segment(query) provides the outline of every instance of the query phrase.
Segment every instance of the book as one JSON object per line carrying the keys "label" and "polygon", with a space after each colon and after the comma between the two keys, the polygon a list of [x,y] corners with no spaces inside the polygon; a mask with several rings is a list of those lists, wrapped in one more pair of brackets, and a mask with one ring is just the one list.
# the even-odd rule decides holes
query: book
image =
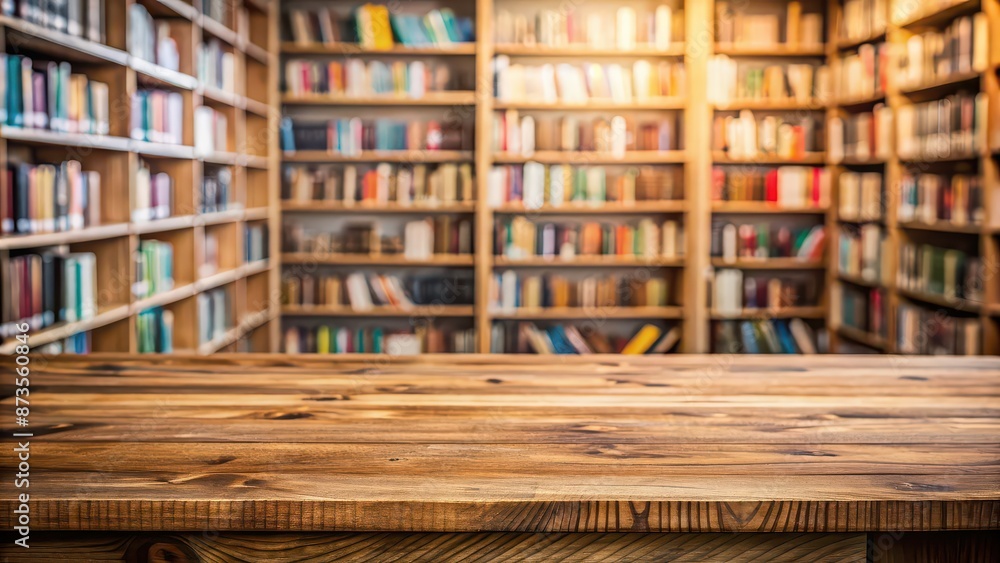
{"label": "book", "polygon": [[816,261],[822,259],[825,248],[825,230],[822,225],[807,226],[785,225],[771,225],[767,223],[749,223],[735,224],[722,218],[715,218],[712,223],[710,252],[713,257],[721,258],[727,262],[734,262],[738,259],[794,258]]}
{"label": "book", "polygon": [[133,96],[131,104],[130,127],[130,135],[133,140],[171,144],[183,144],[184,138],[184,100],[181,93],[165,90],[139,90]]}
{"label": "book", "polygon": [[472,221],[466,217],[441,216],[406,222],[397,226],[396,234],[383,234],[381,222],[353,223],[345,225],[339,233],[305,231],[301,224],[286,224],[282,239],[283,252],[326,254],[341,254],[400,255],[412,260],[430,259],[435,255],[468,255],[472,253]]}
{"label": "book", "polygon": [[844,171],[839,176],[839,185],[838,218],[843,221],[863,222],[878,221],[884,216],[883,175],[877,172],[867,172],[861,173],[850,171]]}
{"label": "book", "polygon": [[240,206],[235,200],[232,173],[231,169],[227,167],[219,167],[212,170],[207,167],[202,177],[199,202],[199,209],[201,213],[211,213],[224,211]]}
{"label": "book", "polygon": [[648,102],[683,96],[686,90],[686,77],[685,68],[682,62],[660,61],[655,65],[644,59],[633,62],[630,68],[617,63],[608,64],[586,63],[576,66],[568,63],[533,65],[509,62],[505,55],[499,55],[493,65],[497,100],[504,102],[528,102],[560,103],[566,105],[585,104],[590,100],[626,105],[632,103]]}
{"label": "book", "polygon": [[838,272],[851,277],[873,283],[887,281],[887,269],[883,263],[887,257],[884,251],[887,243],[885,234],[881,225],[874,223],[866,223],[857,228],[842,225],[838,235]]}
{"label": "book", "polygon": [[173,353],[174,316],[172,310],[161,308],[153,308],[139,313],[136,317],[137,345],[139,353]]}
{"label": "book", "polygon": [[[591,151],[609,154],[615,158],[623,158],[628,151],[666,151],[683,149],[683,121],[677,112],[668,112],[658,120],[630,120],[623,116],[597,117],[587,123],[572,114],[557,118],[538,116],[521,116],[517,109],[493,113],[493,151],[529,157],[536,151]],[[522,132],[528,122],[534,135],[530,143],[522,143],[524,136]]]}
{"label": "book", "polygon": [[708,61],[708,86],[709,102],[720,108],[733,104],[752,101],[793,102],[804,104],[816,103],[822,97],[827,88],[824,83],[828,78],[826,68],[807,64],[782,64],[747,62],[742,59],[733,59],[725,55],[716,55]]}
{"label": "book", "polygon": [[743,321],[727,320],[716,322],[713,328],[713,351],[717,353],[775,354],[816,354],[816,338],[811,328],[800,319],[752,319]]}
{"label": "book", "polygon": [[196,296],[198,316],[198,340],[201,345],[208,344],[224,337],[232,326],[232,305],[229,291],[225,288],[219,288],[201,293]]}
{"label": "book", "polygon": [[611,223],[590,222],[571,224],[537,223],[524,216],[506,216],[497,218],[494,222],[494,254],[514,260],[535,256],[550,257],[571,262],[576,256],[620,256],[651,260],[658,258],[673,258],[684,255],[683,226],[675,221],[668,220],[658,224],[649,218],[629,222]]}
{"label": "book", "polygon": [[101,207],[100,203],[101,177],[99,172],[83,170],[80,161],[65,161],[58,164],[32,164],[22,163],[8,167],[6,172],[7,180],[3,185],[4,216],[0,222],[0,231],[4,234],[32,234],[70,231],[101,225]]}
{"label": "book", "polygon": [[60,322],[69,323],[91,319],[98,314],[98,301],[96,257],[93,253],[77,252],[73,253],[55,252],[45,252],[40,254],[25,254],[11,257],[6,264],[5,279],[11,280],[10,290],[3,295],[3,307],[0,313],[0,336],[6,337],[17,333],[16,325],[27,322],[33,331],[46,328]]}
{"label": "book", "polygon": [[353,118],[335,119],[324,123],[287,121],[282,124],[282,150],[289,152],[299,150],[325,151],[346,156],[360,156],[362,151],[439,150],[472,150],[472,125],[458,122],[441,123],[434,121],[423,122],[388,119],[364,120]]}
{"label": "book", "polygon": [[751,110],[741,110],[737,116],[717,114],[713,122],[713,150],[723,152],[732,160],[751,160],[764,156],[774,156],[789,160],[800,160],[810,153],[821,150],[817,117],[811,114],[791,114],[785,117],[774,115],[758,117]]}
{"label": "book", "polygon": [[829,204],[830,194],[830,175],[827,169],[819,167],[791,166],[746,168],[719,165],[712,168],[712,200],[723,202],[753,201],[770,203],[778,207],[810,207],[823,208]]}
{"label": "book", "polygon": [[235,70],[236,60],[232,49],[217,39],[213,38],[201,44],[197,55],[196,66],[198,80],[205,86],[217,89],[226,92],[235,92]]}
{"label": "book", "polygon": [[983,262],[981,258],[955,249],[913,242],[901,242],[898,251],[898,268],[896,282],[899,289],[918,294],[943,297],[955,301],[957,307],[962,307],[962,300],[980,304],[983,300]]}
{"label": "book", "polygon": [[422,322],[404,329],[378,326],[353,329],[343,326],[332,325],[308,326],[287,326],[283,332],[283,351],[289,354],[312,353],[337,354],[368,353],[385,353],[391,355],[414,355],[424,353],[471,353],[475,351],[475,329],[449,328],[440,328],[429,322]]}
{"label": "book", "polygon": [[617,274],[605,275],[580,275],[528,274],[510,270],[492,274],[490,281],[488,307],[495,312],[512,312],[519,309],[574,308],[586,309],[598,317],[604,311],[630,307],[663,307],[674,303],[670,297],[671,289],[679,285],[675,276],[653,277]]}
{"label": "book", "polygon": [[253,223],[244,225],[244,263],[249,264],[269,259],[269,232],[266,223]]}
{"label": "book", "polygon": [[904,90],[919,88],[950,80],[952,76],[986,72],[988,65],[988,51],[989,25],[986,13],[981,12],[972,15],[957,17],[941,30],[934,30],[912,35],[907,40],[904,48],[900,50],[899,70],[897,74],[900,88]]}
{"label": "book", "polygon": [[903,301],[899,305],[897,311],[897,335],[896,348],[899,353],[934,355],[977,355],[982,353],[982,328],[978,317],[945,315],[936,307],[930,308]]}
{"label": "book", "polygon": [[642,354],[651,348],[662,335],[661,329],[652,324],[647,324],[642,327],[621,351],[622,354],[629,355]]}
{"label": "book", "polygon": [[898,201],[897,219],[902,222],[912,222],[930,225],[941,223],[960,226],[981,224],[985,220],[984,197],[980,176],[956,173],[950,177],[944,175],[906,171],[900,180],[900,193]]}
{"label": "book", "polygon": [[960,157],[976,158],[987,147],[986,132],[987,106],[988,96],[984,93],[975,94],[959,93],[938,100],[899,107],[896,123],[897,150],[901,159],[908,161]]}
{"label": "book", "polygon": [[108,84],[90,80],[84,74],[72,74],[69,63],[61,63],[37,61],[19,55],[7,54],[0,58],[5,64],[3,112],[7,126],[50,130],[59,132],[106,135],[110,132]]}
{"label": "book", "polygon": [[135,267],[135,279],[132,290],[133,295],[139,299],[153,296],[174,289],[174,256],[173,245],[168,242],[153,240],[141,240],[134,259]]}
{"label": "book", "polygon": [[471,163],[445,163],[437,165],[373,163],[353,165],[289,166],[285,168],[282,186],[282,200],[303,203],[314,201],[342,204],[346,207],[361,206],[375,206],[393,203],[405,206],[423,206],[432,207],[444,204],[473,201],[475,186]]}
{"label": "book", "polygon": [[887,160],[892,157],[892,131],[893,115],[892,110],[883,103],[877,103],[871,112],[856,113],[832,120],[829,125],[829,137],[828,144],[831,160],[838,163],[848,159],[864,162],[869,161]]}
{"label": "book", "polygon": [[848,102],[856,100],[864,100],[880,96],[884,96],[887,90],[891,48],[889,43],[884,42],[876,44],[863,44],[857,47],[856,51],[844,53],[837,68],[838,73],[836,83],[839,87],[836,95],[841,102]]}
{"label": "book", "polygon": [[350,98],[366,98],[374,96],[387,96],[419,99],[428,94],[456,90],[470,91],[474,89],[473,77],[467,72],[433,61],[416,60],[408,62],[400,61],[363,60],[355,58],[332,61],[317,61],[309,59],[293,59],[285,62],[283,86],[285,92],[295,97],[305,97],[316,95]]}
{"label": "book", "polygon": [[194,129],[195,133],[194,150],[197,155],[205,156],[229,151],[230,144],[233,140],[230,136],[230,125],[225,114],[209,106],[202,106],[195,108],[194,119]]}
{"label": "book", "polygon": [[133,192],[132,197],[133,204],[132,215],[132,221],[137,223],[170,217],[172,213],[173,203],[174,182],[170,175],[164,172],[153,172],[149,167],[146,162],[140,159],[132,187]]}

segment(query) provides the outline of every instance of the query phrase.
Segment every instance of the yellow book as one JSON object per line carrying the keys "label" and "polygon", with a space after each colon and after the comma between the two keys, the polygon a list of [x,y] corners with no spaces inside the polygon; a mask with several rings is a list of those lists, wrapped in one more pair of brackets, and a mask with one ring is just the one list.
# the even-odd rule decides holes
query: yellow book
{"label": "yellow book", "polygon": [[384,5],[373,5],[369,4],[364,7],[368,12],[371,29],[373,36],[373,48],[377,50],[390,50],[393,46],[393,38],[390,24],[388,8]]}
{"label": "yellow book", "polygon": [[328,354],[331,352],[330,347],[330,330],[328,326],[319,326],[317,333],[317,352],[320,354]]}
{"label": "yellow book", "polygon": [[647,324],[641,328],[631,340],[626,344],[621,353],[627,355],[640,355],[645,353],[660,337],[662,333],[661,329],[653,325]]}

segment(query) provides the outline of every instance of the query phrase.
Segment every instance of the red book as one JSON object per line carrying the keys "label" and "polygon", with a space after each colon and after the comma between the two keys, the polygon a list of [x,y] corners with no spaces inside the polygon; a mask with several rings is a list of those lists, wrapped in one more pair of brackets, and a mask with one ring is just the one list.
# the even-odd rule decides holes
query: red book
{"label": "red book", "polygon": [[767,172],[765,180],[765,201],[770,202],[778,202],[778,173],[776,169],[773,169]]}

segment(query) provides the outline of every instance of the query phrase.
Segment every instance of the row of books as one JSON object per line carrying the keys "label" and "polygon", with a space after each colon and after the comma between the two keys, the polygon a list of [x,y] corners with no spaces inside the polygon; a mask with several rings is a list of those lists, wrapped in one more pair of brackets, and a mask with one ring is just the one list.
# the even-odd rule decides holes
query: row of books
{"label": "row of books", "polygon": [[172,213],[174,182],[170,175],[164,172],[154,173],[144,161],[140,159],[133,184],[133,199],[132,222],[142,222],[170,217]]}
{"label": "row of books", "polygon": [[771,203],[781,207],[824,207],[829,204],[830,183],[828,170],[819,167],[785,166],[767,169],[755,168],[750,170],[725,166],[715,166],[712,170],[712,201],[754,201]]}
{"label": "row of books", "polygon": [[945,223],[958,226],[983,223],[985,214],[981,178],[976,175],[956,174],[950,177],[934,174],[907,172],[901,177],[899,203],[897,219],[904,222],[914,221],[926,224]]}
{"label": "row of books", "polygon": [[896,352],[903,354],[943,355],[978,355],[982,353],[982,329],[980,321],[977,317],[958,317],[943,315],[940,310],[923,307],[915,304],[905,302],[900,304],[897,310],[897,333]]}
{"label": "row of books", "polygon": [[64,2],[39,2],[31,0],[3,0],[0,4],[0,15],[17,17],[27,22],[41,26],[54,31],[67,34],[100,43],[105,43],[106,25],[104,15],[105,0],[68,0]]}
{"label": "row of books", "polygon": [[757,319],[740,321],[726,320],[715,324],[713,340],[713,349],[715,353],[770,354],[816,354],[818,350],[815,331],[801,319]]}
{"label": "row of books", "polygon": [[201,293],[196,296],[198,315],[198,326],[199,344],[203,345],[224,337],[232,325],[232,302],[230,292],[224,287]]}
{"label": "row of books", "polygon": [[313,201],[339,202],[347,206],[360,205],[383,205],[391,202],[403,205],[432,205],[473,201],[475,189],[472,167],[469,163],[457,164],[447,163],[434,166],[423,165],[378,163],[373,165],[322,166],[315,167],[288,166],[284,169],[283,200],[304,203]]}
{"label": "row of books", "polygon": [[291,326],[284,329],[284,353],[292,354],[307,353],[332,354],[364,353],[373,354],[386,354],[390,356],[406,356],[427,353],[475,353],[475,329],[457,329],[437,327],[429,323],[421,323],[411,329],[404,330],[380,327],[351,327],[322,325],[314,327]]}
{"label": "row of books", "polygon": [[843,117],[834,117],[829,122],[828,143],[829,159],[833,162],[838,163],[848,159],[863,161],[878,159],[889,159],[892,155],[892,109],[881,103],[874,106],[873,111],[850,114]]}
{"label": "row of books", "polygon": [[172,144],[182,144],[184,140],[184,101],[182,93],[166,90],[139,90],[133,96],[131,104],[130,127],[130,134],[132,139],[143,141]]}
{"label": "row of books", "polygon": [[29,254],[11,257],[6,264],[5,278],[10,284],[0,295],[2,306],[2,320],[0,324],[0,336],[6,337],[20,332],[14,326],[27,322],[33,332],[61,322],[70,323],[94,318],[98,312],[97,260],[95,254],[86,252],[72,253],[47,252],[40,254]]}
{"label": "row of books", "polygon": [[961,299],[977,303],[983,301],[983,286],[986,280],[982,259],[958,250],[911,242],[903,242],[898,251],[898,264],[897,285],[898,289],[944,297],[950,299]]}
{"label": "row of books", "polygon": [[171,310],[162,308],[153,308],[139,313],[136,317],[137,349],[138,353],[171,353],[175,350],[173,346],[174,324],[174,315]]}
{"label": "row of books", "polygon": [[903,89],[917,88],[949,80],[952,76],[983,72],[989,67],[989,53],[988,49],[990,36],[988,16],[981,12],[970,16],[964,16],[956,18],[940,31],[934,30],[912,35],[906,42],[905,49],[901,49],[899,63],[899,86]]}
{"label": "row of books", "polygon": [[135,280],[132,293],[137,298],[147,298],[171,290],[174,286],[174,251],[172,243],[154,240],[141,240],[135,256]]}
{"label": "row of books", "polygon": [[780,3],[768,12],[747,10],[740,2],[726,1],[715,2],[716,42],[725,45],[731,44],[761,46],[767,47],[782,44],[793,46],[813,47],[822,45],[824,35],[824,21],[822,12],[803,12],[802,1],[788,1],[782,14]]}
{"label": "row of books", "polygon": [[330,120],[322,123],[295,122],[286,116],[281,123],[281,138],[282,150],[290,152],[300,150],[326,151],[347,156],[359,156],[362,151],[419,150],[472,150],[472,128],[459,123],[440,123],[436,121],[423,122],[382,119],[363,121],[359,117]]}
{"label": "row of books", "polygon": [[169,22],[165,20],[155,21],[143,4],[136,4],[128,5],[128,26],[127,47],[130,55],[160,66],[169,70],[178,71],[180,66],[180,56],[176,40],[171,37],[171,27]]}
{"label": "row of books", "polygon": [[878,172],[868,172],[862,173],[850,171],[844,171],[839,176],[839,185],[838,216],[840,220],[856,222],[877,221],[883,217],[884,200],[882,191],[883,183],[883,175]]}
{"label": "row of books", "polygon": [[285,62],[284,91],[294,96],[300,96],[320,94],[353,98],[361,98],[376,95],[407,96],[411,98],[421,98],[429,92],[436,92],[459,88],[458,81],[453,79],[451,68],[447,65],[419,60],[407,62],[397,60],[389,63],[379,60],[367,61],[357,58],[348,58],[343,61],[320,61],[309,59],[293,59]]}
{"label": "row of books", "polygon": [[234,53],[226,48],[222,42],[217,39],[213,38],[200,45],[196,64],[198,80],[204,85],[228,92],[235,92],[235,71],[236,63]]}
{"label": "row of books", "polygon": [[493,65],[496,99],[503,102],[539,102],[551,104],[584,104],[591,100],[608,101],[622,105],[671,97],[684,97],[686,90],[686,74],[683,62],[660,61],[655,65],[646,60],[635,60],[630,68],[617,63],[602,64],[594,63],[584,63],[577,65],[567,63],[528,65],[517,63],[511,64],[508,56],[502,55],[494,58]]}
{"label": "row of books", "polygon": [[489,305],[493,311],[512,311],[519,308],[533,309],[558,307],[562,308],[569,307],[593,310],[596,317],[601,309],[624,307],[662,307],[668,304],[670,285],[669,279],[630,275],[588,276],[581,279],[572,279],[557,275],[534,275],[519,273],[513,270],[493,273],[490,279]]}
{"label": "row of books", "polygon": [[432,9],[422,16],[393,9],[386,5],[365,4],[356,8],[348,15],[339,14],[327,7],[313,9],[295,8],[288,12],[288,34],[294,42],[303,45],[318,43],[328,44],[345,43],[356,43],[365,48],[377,50],[390,50],[397,42],[402,46],[415,47],[433,45],[446,45],[475,41],[475,29],[471,18],[457,16],[450,8]]}
{"label": "row of books", "polygon": [[842,284],[836,288],[841,306],[839,324],[873,335],[884,338],[887,333],[886,313],[887,303],[883,289],[877,288],[859,288],[848,285]]}
{"label": "row of books", "polygon": [[494,40],[497,45],[536,45],[552,47],[579,45],[595,49],[614,49],[620,51],[629,51],[641,46],[667,51],[673,42],[682,40],[684,36],[684,8],[675,9],[665,3],[640,15],[633,7],[625,6],[616,9],[612,15],[611,10],[583,12],[577,3],[561,6],[557,9],[541,9],[533,14],[503,9],[497,10],[495,19]]}
{"label": "row of books", "polygon": [[234,5],[226,0],[194,0],[192,4],[198,5],[202,14],[215,21],[231,27],[233,26],[227,22],[233,17]]}
{"label": "row of books", "polygon": [[820,124],[815,116],[788,115],[783,117],[774,115],[758,117],[750,110],[741,110],[737,116],[729,115],[716,115],[713,122],[713,150],[725,152],[729,158],[736,160],[752,160],[759,157],[772,156],[790,160],[799,160],[807,153],[819,151],[819,134]]}
{"label": "row of books", "polygon": [[885,283],[889,273],[883,261],[889,256],[885,249],[887,243],[883,227],[875,223],[866,223],[857,228],[841,227],[838,239],[838,273],[872,283]]}
{"label": "row of books", "polygon": [[109,109],[109,89],[108,84],[90,79],[84,74],[73,74],[69,63],[34,61],[28,57],[11,54],[0,53],[0,122],[9,126],[33,129],[46,129],[59,132],[106,135],[110,132]]}
{"label": "row of books", "polygon": [[644,324],[629,337],[618,335],[605,334],[589,324],[578,327],[570,324],[558,324],[540,328],[536,324],[527,322],[517,323],[495,323],[491,330],[491,350],[495,353],[532,353],[544,355],[607,354],[619,353],[628,355],[659,354],[667,353],[676,348],[681,338],[681,328],[676,326],[668,330],[653,324]]}
{"label": "row of books", "polygon": [[537,223],[522,216],[497,218],[494,225],[494,253],[515,260],[533,256],[552,257],[569,260],[576,256],[616,256],[646,258],[674,258],[683,255],[684,243],[683,228],[677,221],[667,220],[659,224],[650,218],[628,223],[610,223],[588,222],[571,224]]}
{"label": "row of books", "polygon": [[227,115],[209,106],[200,106],[194,110],[194,129],[195,133],[194,146],[196,154],[205,156],[220,152],[227,152],[229,148],[229,125]]}
{"label": "row of books", "polygon": [[71,160],[57,164],[31,164],[23,163],[9,167],[4,172],[7,176],[3,195],[4,215],[0,224],[0,231],[4,234],[25,234],[70,231],[99,225],[101,221],[101,175],[95,171],[84,171],[80,162]]}
{"label": "row of books", "polygon": [[468,219],[458,219],[448,216],[432,218],[404,223],[401,235],[383,236],[381,222],[348,225],[339,233],[307,233],[301,225],[287,225],[282,244],[284,252],[327,254],[336,253],[375,255],[383,254],[394,255],[403,255],[408,259],[419,260],[431,258],[434,254],[472,254],[472,222]]}
{"label": "row of books", "polygon": [[665,115],[657,121],[644,120],[637,122],[627,116],[598,117],[589,120],[570,115],[557,118],[522,115],[516,109],[493,113],[492,146],[494,151],[530,157],[537,151],[592,151],[610,154],[616,158],[624,158],[627,151],[637,150],[658,151],[679,150],[683,148],[683,120],[678,112]]}
{"label": "row of books", "polygon": [[987,109],[988,95],[983,92],[977,95],[961,93],[940,100],[899,107],[897,121],[897,140],[899,157],[905,159],[925,159],[946,158],[952,156],[975,156],[987,148],[986,136],[988,113]]}
{"label": "row of books", "polygon": [[491,169],[488,182],[489,207],[497,208],[507,205],[520,203],[527,209],[537,209],[544,206],[560,207],[567,204],[601,205],[607,203],[632,205],[637,202],[677,200],[683,197],[682,170],[678,168],[667,168],[646,166],[625,168],[620,173],[602,166],[578,166],[566,164],[558,164],[547,166],[534,162],[529,162],[522,165],[498,165]]}
{"label": "row of books", "polygon": [[33,349],[33,351],[48,355],[66,354],[71,355],[83,355],[90,354],[92,350],[92,340],[90,332],[81,332],[72,335],[60,341],[53,342]]}
{"label": "row of books", "polygon": [[746,309],[777,309],[815,304],[819,298],[815,281],[806,277],[767,277],[759,275],[750,275],[742,270],[723,268],[715,271],[712,306],[715,313],[725,316],[739,315]]}
{"label": "row of books", "polygon": [[778,64],[750,63],[740,59],[732,59],[725,55],[716,55],[708,62],[708,85],[709,103],[723,105],[736,101],[760,100],[781,101],[792,100],[804,104],[809,104],[829,90],[829,73],[810,64]]}
{"label": "row of books", "polygon": [[732,262],[741,259],[760,259],[786,257],[792,257],[807,261],[820,260],[824,254],[826,243],[826,233],[823,225],[816,225],[811,227],[773,226],[768,223],[745,223],[739,225],[719,219],[713,221],[711,235],[711,255]]}
{"label": "row of books", "polygon": [[202,178],[200,190],[199,208],[201,213],[212,213],[227,210],[234,206],[234,189],[231,169],[227,167],[223,167],[213,170],[207,169]]}
{"label": "row of books", "polygon": [[269,258],[269,231],[265,223],[253,223],[245,225],[244,240],[244,263],[249,264],[262,261]]}
{"label": "row of books", "polygon": [[458,272],[445,275],[414,275],[403,277],[370,273],[334,274],[316,274],[286,275],[282,280],[282,298],[284,304],[307,307],[318,306],[334,307],[347,305],[356,310],[370,309],[374,305],[393,306],[402,308],[417,305],[472,305],[474,300],[474,283],[470,274]]}
{"label": "row of books", "polygon": [[843,40],[850,41],[862,41],[885,32],[887,27],[888,6],[891,0],[843,0],[841,9],[840,17],[836,24],[838,36]]}
{"label": "row of books", "polygon": [[866,43],[859,46],[856,52],[846,54],[839,60],[839,65],[835,67],[839,101],[863,100],[879,96],[884,96],[887,91],[891,48],[889,44],[884,42],[877,44]]}

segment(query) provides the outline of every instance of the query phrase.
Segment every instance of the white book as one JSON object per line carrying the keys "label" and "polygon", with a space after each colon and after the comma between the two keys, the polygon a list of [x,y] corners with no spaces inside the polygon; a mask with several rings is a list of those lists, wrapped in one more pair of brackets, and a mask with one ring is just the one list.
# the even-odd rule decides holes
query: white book
{"label": "white book", "polygon": [[500,283],[500,308],[504,311],[511,311],[517,308],[518,288],[518,277],[515,271],[508,270],[497,276]]}
{"label": "white book", "polygon": [[373,307],[369,286],[364,274],[360,273],[352,273],[347,276],[345,280],[345,284],[351,309],[357,311],[370,311]]}
{"label": "white book", "polygon": [[526,116],[521,120],[520,127],[520,155],[527,157],[531,157],[535,151],[535,119],[531,116]]}
{"label": "white book", "polygon": [[830,161],[834,163],[841,163],[844,159],[844,123],[842,118],[838,117],[833,117],[828,124],[828,139],[827,148]]}
{"label": "white book", "polygon": [[614,116],[611,121],[611,150],[613,158],[620,159],[624,159],[626,151],[628,137],[627,126],[627,122],[623,116]]}
{"label": "white book", "polygon": [[523,167],[522,192],[523,204],[526,209],[539,209],[545,204],[545,166],[536,162],[526,162]]}
{"label": "white book", "polygon": [[661,5],[656,8],[654,19],[654,27],[655,31],[654,38],[654,45],[657,50],[661,51],[665,51],[669,50],[672,40],[672,12],[670,7],[666,5]]}
{"label": "white book", "polygon": [[635,9],[628,7],[622,7],[617,10],[616,19],[616,43],[617,49],[624,51],[630,51],[635,49],[636,45],[636,40],[637,22]]}
{"label": "white book", "polygon": [[742,271],[734,269],[720,269],[715,273],[714,296],[714,307],[717,313],[724,316],[735,316],[742,313],[742,296],[744,292]]}

